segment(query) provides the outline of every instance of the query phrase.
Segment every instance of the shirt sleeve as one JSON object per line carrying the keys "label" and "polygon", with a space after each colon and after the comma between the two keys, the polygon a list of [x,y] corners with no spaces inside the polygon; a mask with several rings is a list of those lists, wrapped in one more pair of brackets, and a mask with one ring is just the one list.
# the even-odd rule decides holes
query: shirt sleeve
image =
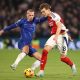
{"label": "shirt sleeve", "polygon": [[47,17],[43,17],[39,18],[36,18],[35,20],[36,24],[41,23],[42,23],[47,20]]}
{"label": "shirt sleeve", "polygon": [[57,23],[60,22],[60,18],[56,18],[55,22]]}
{"label": "shirt sleeve", "polygon": [[57,23],[60,22],[61,19],[59,15],[57,14],[55,14],[53,18],[55,19],[53,20]]}
{"label": "shirt sleeve", "polygon": [[12,25],[5,27],[7,28],[2,29],[5,31],[10,31],[10,30],[15,28],[21,25],[22,21],[21,23],[21,19],[19,20],[13,24],[10,24]]}

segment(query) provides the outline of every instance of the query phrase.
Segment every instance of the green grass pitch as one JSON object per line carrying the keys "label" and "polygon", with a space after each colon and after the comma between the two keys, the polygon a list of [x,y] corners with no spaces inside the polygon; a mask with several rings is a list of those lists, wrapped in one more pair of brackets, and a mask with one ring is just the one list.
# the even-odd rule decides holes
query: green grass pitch
{"label": "green grass pitch", "polygon": [[[20,51],[15,49],[7,50],[9,49],[4,49],[0,50],[0,80],[80,80],[80,50],[76,51],[69,50],[68,52],[68,56],[73,60],[76,65],[78,73],[77,71],[77,75],[73,76],[72,73],[71,68],[65,64],[61,62],[59,57],[60,57],[59,51],[56,50],[58,49],[55,49],[50,52],[49,51],[47,64],[46,66],[45,71],[45,76],[42,78],[35,78],[37,77],[29,78],[25,78],[23,73],[24,69],[29,68],[35,60],[34,58],[31,58],[27,56],[20,62],[16,70],[15,71],[11,70],[10,65],[13,63]],[[36,72],[40,69],[38,67],[35,72]],[[43,50],[41,49],[37,50],[40,52]]]}

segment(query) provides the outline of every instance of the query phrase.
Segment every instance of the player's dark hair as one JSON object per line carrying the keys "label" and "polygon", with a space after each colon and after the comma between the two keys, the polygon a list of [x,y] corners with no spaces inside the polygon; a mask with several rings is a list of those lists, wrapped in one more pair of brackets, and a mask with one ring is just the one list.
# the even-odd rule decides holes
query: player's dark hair
{"label": "player's dark hair", "polygon": [[24,16],[22,17],[26,18],[26,15],[27,11],[34,12],[35,12],[35,10],[31,8],[26,10],[25,9]]}
{"label": "player's dark hair", "polygon": [[47,9],[51,9],[51,6],[50,5],[46,3],[42,3],[39,8],[41,11],[43,8]]}

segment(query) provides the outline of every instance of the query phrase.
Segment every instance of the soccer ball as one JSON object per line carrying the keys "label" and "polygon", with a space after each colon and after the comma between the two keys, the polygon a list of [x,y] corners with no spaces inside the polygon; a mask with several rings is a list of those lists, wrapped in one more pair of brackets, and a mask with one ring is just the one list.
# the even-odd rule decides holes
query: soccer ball
{"label": "soccer ball", "polygon": [[32,78],[34,76],[34,72],[35,71],[31,70],[31,68],[26,69],[24,70],[24,74],[26,78]]}

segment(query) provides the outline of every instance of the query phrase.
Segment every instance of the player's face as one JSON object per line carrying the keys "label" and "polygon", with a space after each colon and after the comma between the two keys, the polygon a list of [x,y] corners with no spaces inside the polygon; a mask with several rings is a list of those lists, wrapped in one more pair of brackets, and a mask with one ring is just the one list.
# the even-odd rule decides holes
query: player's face
{"label": "player's face", "polygon": [[41,11],[42,15],[46,17],[49,15],[50,10],[48,9],[43,8]]}
{"label": "player's face", "polygon": [[26,16],[29,21],[32,21],[34,17],[34,12],[27,11],[27,12]]}

